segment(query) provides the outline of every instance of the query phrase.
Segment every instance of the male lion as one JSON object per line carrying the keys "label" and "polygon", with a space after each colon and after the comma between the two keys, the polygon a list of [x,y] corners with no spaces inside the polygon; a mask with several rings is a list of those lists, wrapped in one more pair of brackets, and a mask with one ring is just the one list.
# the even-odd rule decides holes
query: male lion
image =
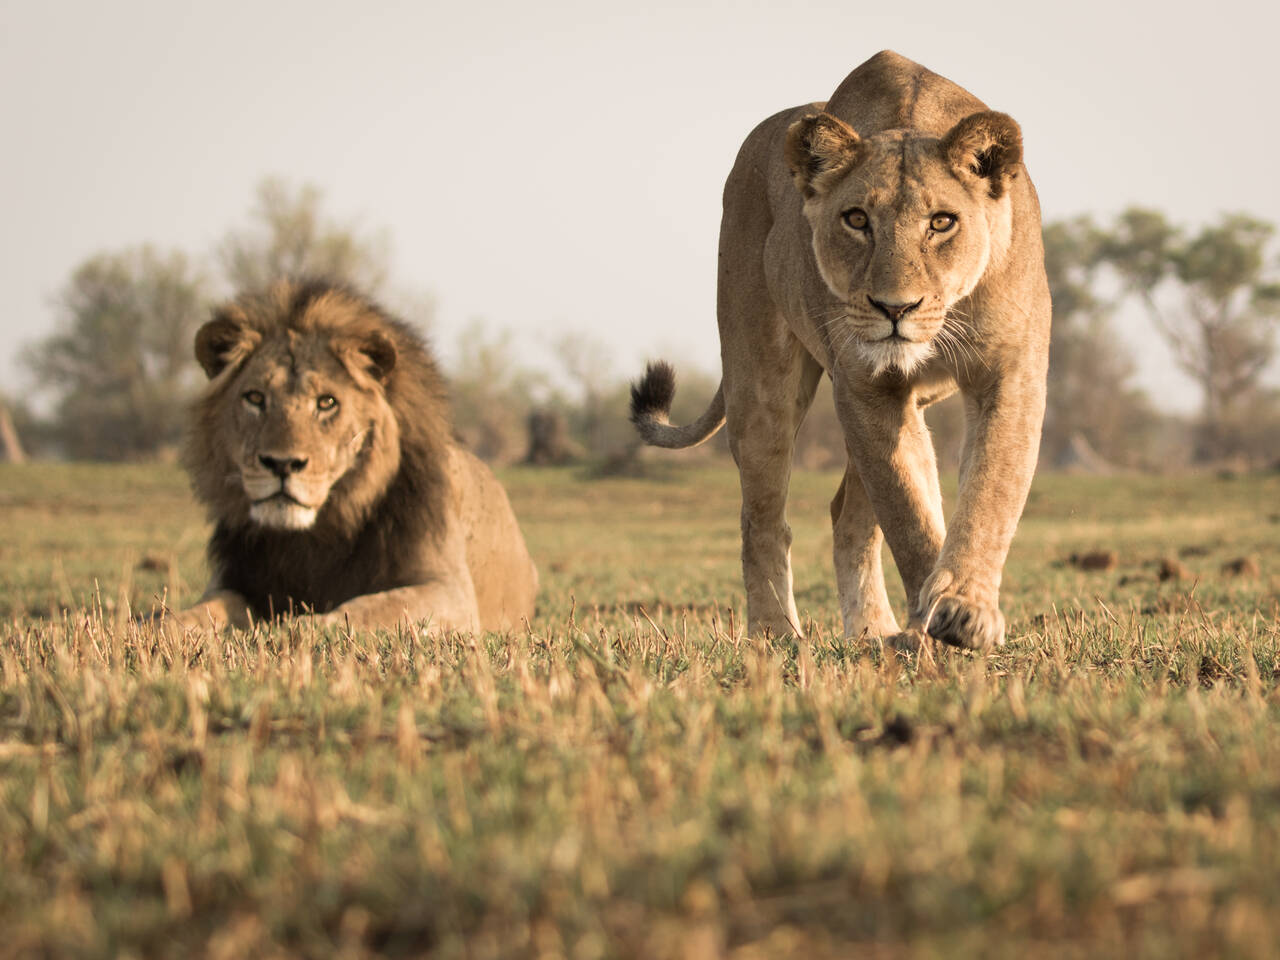
{"label": "male lion", "polygon": [[196,335],[195,354],[211,381],[196,403],[183,459],[216,527],[208,547],[213,578],[201,603],[175,617],[175,626],[248,626],[250,615],[265,619],[293,610],[311,610],[318,621],[366,628],[427,619],[432,629],[470,631],[508,627],[532,615],[538,578],[504,491],[488,468],[453,442],[443,384],[431,357],[410,329],[348,289],[321,282],[280,281],[264,293],[246,294],[221,307]]}
{"label": "male lion", "polygon": [[[667,424],[675,377],[667,364],[653,364],[633,390],[632,418],[648,444],[680,448],[707,440],[726,420],[742,487],[743,562],[750,630],[798,631],[785,511],[795,435],[824,371],[830,376],[850,462],[832,505],[835,568],[846,635],[893,635],[899,630],[886,596],[881,558],[882,527],[910,597],[908,632],[894,641],[912,647],[925,635],[962,647],[983,648],[1003,642],[1004,620],[997,603],[1002,569],[1033,474],[1044,407],[1050,315],[1037,196],[1021,162],[1021,131],[1015,122],[943,78],[888,50],[855,69],[827,102],[785,111],[765,120],[746,140],[726,184],[720,241],[718,311],[723,370],[720,388],[706,413],[686,428]],[[921,411],[959,387],[968,414],[958,504],[945,532],[934,451]]]}

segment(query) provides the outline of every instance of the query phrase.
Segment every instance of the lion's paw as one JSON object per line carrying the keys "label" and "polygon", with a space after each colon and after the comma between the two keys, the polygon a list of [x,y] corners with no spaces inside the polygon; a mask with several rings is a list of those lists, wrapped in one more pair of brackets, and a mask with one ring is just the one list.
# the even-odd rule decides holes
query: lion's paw
{"label": "lion's paw", "polygon": [[931,603],[931,610],[925,628],[929,636],[950,645],[966,649],[983,650],[1004,645],[1005,619],[997,605],[947,592]]}

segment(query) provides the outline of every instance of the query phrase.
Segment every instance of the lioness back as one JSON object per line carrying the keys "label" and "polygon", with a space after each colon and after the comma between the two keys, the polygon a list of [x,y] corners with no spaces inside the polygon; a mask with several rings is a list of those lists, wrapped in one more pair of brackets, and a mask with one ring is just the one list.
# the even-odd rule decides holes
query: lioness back
{"label": "lioness back", "polygon": [[882,51],[855,69],[837,88],[823,108],[825,112],[846,122],[864,138],[892,129],[908,129],[940,137],[950,130],[956,120],[989,109],[982,101],[951,81],[892,51]]}

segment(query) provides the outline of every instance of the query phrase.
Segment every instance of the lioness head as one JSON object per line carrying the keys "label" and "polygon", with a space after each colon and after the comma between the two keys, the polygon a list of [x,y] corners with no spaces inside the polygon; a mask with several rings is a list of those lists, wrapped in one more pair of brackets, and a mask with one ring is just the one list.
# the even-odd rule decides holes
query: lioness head
{"label": "lioness head", "polygon": [[282,281],[263,294],[243,296],[224,306],[197,332],[195,354],[211,382],[198,407],[187,458],[199,491],[220,519],[237,519],[270,528],[300,530],[312,528],[322,516],[345,528],[361,520],[389,483],[400,465],[400,428],[387,396],[387,382],[397,364],[397,348],[389,322],[369,302],[330,286]]}
{"label": "lioness head", "polygon": [[962,356],[965,352],[966,317],[949,313],[959,300],[971,293],[992,262],[1003,257],[1011,238],[1011,206],[1006,188],[1021,166],[1021,133],[1016,123],[1003,113],[983,112],[966,117],[940,139],[905,130],[891,130],[863,139],[844,122],[828,114],[811,115],[791,125],[785,155],[804,200],[804,213],[811,226],[817,266],[827,286],[843,305],[847,332],[830,331],[838,350],[852,343],[877,375],[892,367],[908,374],[937,350]]}

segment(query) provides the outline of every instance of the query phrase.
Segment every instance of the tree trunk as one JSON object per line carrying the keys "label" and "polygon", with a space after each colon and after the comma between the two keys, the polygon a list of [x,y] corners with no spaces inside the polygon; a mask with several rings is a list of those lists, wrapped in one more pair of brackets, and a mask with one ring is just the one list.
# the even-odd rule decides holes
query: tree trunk
{"label": "tree trunk", "polygon": [[26,461],[26,456],[21,444],[10,414],[7,405],[0,404],[0,450],[3,454],[2,460],[12,463],[22,463]]}
{"label": "tree trunk", "polygon": [[524,460],[526,464],[543,466],[564,464],[576,460],[579,452],[569,433],[567,421],[562,412],[544,409],[531,411],[528,418],[529,448]]}

